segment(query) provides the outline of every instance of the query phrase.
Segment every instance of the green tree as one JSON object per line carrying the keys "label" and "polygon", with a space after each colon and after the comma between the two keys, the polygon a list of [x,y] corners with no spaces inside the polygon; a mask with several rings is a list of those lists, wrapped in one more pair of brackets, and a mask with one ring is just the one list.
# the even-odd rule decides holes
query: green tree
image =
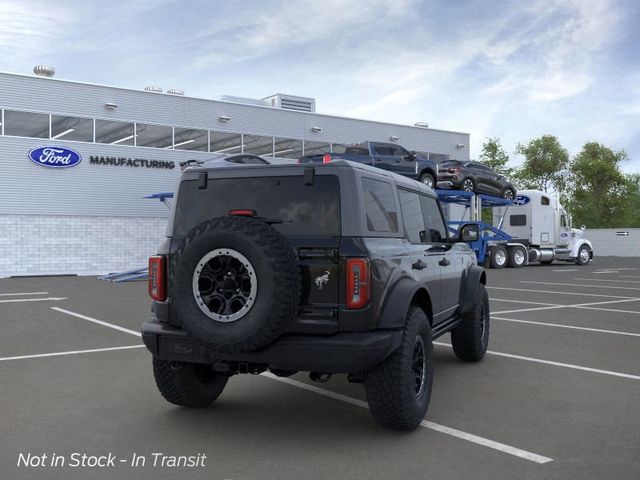
{"label": "green tree", "polygon": [[487,137],[482,147],[482,151],[479,157],[479,162],[494,170],[496,172],[506,176],[510,177],[514,169],[507,166],[510,159],[509,156],[504,149],[499,138],[497,137]]}
{"label": "green tree", "polygon": [[533,139],[526,143],[516,146],[516,153],[524,156],[525,160],[522,166],[516,173],[518,184],[527,188],[536,188],[547,192],[551,189],[562,191],[565,186],[565,179],[569,162],[569,154],[554,135],[544,135],[539,138]]}
{"label": "green tree", "polygon": [[615,151],[608,147],[597,142],[587,142],[574,158],[570,166],[568,207],[574,217],[576,224],[584,224],[594,227],[608,227],[631,226],[627,223],[634,223],[633,216],[637,217],[636,210],[629,202],[634,199],[637,201],[640,190],[640,179],[635,176],[626,176],[620,169],[620,163],[628,159],[624,150]]}

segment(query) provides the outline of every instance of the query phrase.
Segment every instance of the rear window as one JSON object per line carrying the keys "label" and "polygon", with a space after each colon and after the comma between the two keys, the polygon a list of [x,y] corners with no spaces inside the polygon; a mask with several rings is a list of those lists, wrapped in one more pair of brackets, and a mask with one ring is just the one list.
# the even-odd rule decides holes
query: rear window
{"label": "rear window", "polygon": [[369,152],[368,148],[359,146],[357,147],[347,147],[345,151],[346,156],[347,155],[358,155],[369,156]]}
{"label": "rear window", "polygon": [[462,164],[462,162],[455,160],[447,160],[440,162],[439,166],[440,165],[442,167],[454,167],[458,166]]}
{"label": "rear window", "polygon": [[257,212],[257,216],[282,221],[271,225],[286,236],[340,236],[340,191],[338,178],[334,175],[315,175],[314,185],[305,185],[303,176],[237,178],[223,179],[209,179],[207,189],[198,189],[198,180],[183,181],[180,186],[176,207],[174,225],[174,235],[184,236],[193,228],[201,223],[213,218],[227,216],[230,210],[239,209],[250,209]]}

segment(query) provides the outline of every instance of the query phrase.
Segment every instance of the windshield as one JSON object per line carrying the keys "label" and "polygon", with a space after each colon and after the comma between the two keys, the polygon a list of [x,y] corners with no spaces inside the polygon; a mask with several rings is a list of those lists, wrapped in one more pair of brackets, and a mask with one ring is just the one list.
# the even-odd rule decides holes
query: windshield
{"label": "windshield", "polygon": [[340,236],[340,212],[339,179],[333,175],[316,175],[313,185],[305,185],[303,176],[209,179],[207,189],[198,189],[198,180],[183,181],[180,186],[175,212],[174,227],[174,236],[186,236],[192,228],[212,218],[228,216],[230,210],[243,209],[255,210],[257,216],[275,222],[271,225],[285,236]]}

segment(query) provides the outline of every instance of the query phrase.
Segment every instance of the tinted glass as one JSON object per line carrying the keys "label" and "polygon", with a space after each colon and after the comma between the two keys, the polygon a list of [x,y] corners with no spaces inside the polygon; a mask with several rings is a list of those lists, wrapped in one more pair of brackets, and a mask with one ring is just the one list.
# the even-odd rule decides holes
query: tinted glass
{"label": "tinted glass", "polygon": [[201,151],[208,152],[208,132],[205,130],[192,129],[176,127],[174,130],[174,149],[184,150]]}
{"label": "tinted glass", "polygon": [[244,141],[244,148],[243,153],[247,153],[260,156],[273,156],[273,137],[269,137],[253,135],[248,135],[243,135]]}
{"label": "tinted glass", "polygon": [[332,175],[315,175],[314,185],[305,185],[303,176],[218,179],[210,179],[206,189],[198,189],[198,180],[181,182],[176,208],[174,231],[176,235],[182,236],[187,234],[192,228],[211,218],[227,216],[230,210],[239,209],[250,209],[257,212],[257,216],[282,221],[271,226],[285,235],[298,236],[336,236],[340,234],[340,207],[339,182],[337,177]]}
{"label": "tinted glass", "polygon": [[438,204],[436,199],[422,195],[421,196],[422,209],[426,227],[427,225],[428,238],[427,240],[435,243],[444,242],[448,240],[447,230]]}
{"label": "tinted glass", "polygon": [[550,205],[550,201],[549,197],[543,196],[541,198],[541,205],[547,206]]}
{"label": "tinted glass", "polygon": [[522,214],[518,214],[520,215],[511,215],[510,218],[510,226],[525,226],[526,224],[526,215]]}
{"label": "tinted glass", "polygon": [[171,148],[173,140],[173,131],[172,127],[148,124],[136,123],[136,145],[140,146],[160,148]]}
{"label": "tinted glass", "polygon": [[359,155],[368,156],[369,152],[367,148],[363,147],[347,147],[345,153],[349,155]]}
{"label": "tinted glass", "polygon": [[348,146],[344,144],[332,143],[331,146],[331,153],[342,154],[344,154]]}
{"label": "tinted glass", "polygon": [[394,150],[392,146],[385,145],[381,144],[374,144],[373,148],[376,155],[385,156],[391,156],[394,154]]}
{"label": "tinted glass", "polygon": [[56,139],[89,142],[93,142],[93,120],[89,118],[82,118],[66,116],[52,115],[51,122],[51,138]]}
{"label": "tinted glass", "polygon": [[132,123],[96,119],[96,142],[100,143],[126,145],[134,145],[134,124]]}
{"label": "tinted glass", "polygon": [[420,196],[416,193],[400,189],[398,189],[402,216],[406,235],[409,241],[414,244],[422,243],[421,232],[426,231],[421,206]]}
{"label": "tinted glass", "polygon": [[242,153],[243,142],[242,141],[242,135],[234,133],[210,131],[210,152],[214,153],[235,154]]}
{"label": "tinted glass", "polygon": [[303,143],[302,140],[282,138],[275,137],[274,140],[275,143],[273,156],[280,158],[297,159],[301,157],[303,153],[302,147]]}
{"label": "tinted glass", "polygon": [[6,110],[4,112],[4,134],[11,136],[18,136],[40,138],[49,138],[49,115],[36,113]]}
{"label": "tinted glass", "polygon": [[393,233],[398,232],[398,225],[396,208],[392,188],[390,184],[386,182],[367,178],[362,178],[362,183],[366,218],[368,230],[374,232],[382,232]]}

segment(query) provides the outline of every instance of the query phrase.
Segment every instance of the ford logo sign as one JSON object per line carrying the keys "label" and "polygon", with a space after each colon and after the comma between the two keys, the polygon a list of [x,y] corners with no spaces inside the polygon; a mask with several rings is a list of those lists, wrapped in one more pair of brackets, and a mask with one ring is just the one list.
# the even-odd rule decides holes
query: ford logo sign
{"label": "ford logo sign", "polygon": [[521,195],[517,195],[514,201],[513,200],[514,205],[519,205],[517,206],[526,205],[528,202],[529,204],[530,198],[527,196]]}
{"label": "ford logo sign", "polygon": [[56,147],[48,146],[46,147],[41,147],[31,150],[28,155],[30,160],[39,165],[52,168],[67,168],[72,167],[80,163],[82,159],[81,155],[73,150],[61,147]]}

